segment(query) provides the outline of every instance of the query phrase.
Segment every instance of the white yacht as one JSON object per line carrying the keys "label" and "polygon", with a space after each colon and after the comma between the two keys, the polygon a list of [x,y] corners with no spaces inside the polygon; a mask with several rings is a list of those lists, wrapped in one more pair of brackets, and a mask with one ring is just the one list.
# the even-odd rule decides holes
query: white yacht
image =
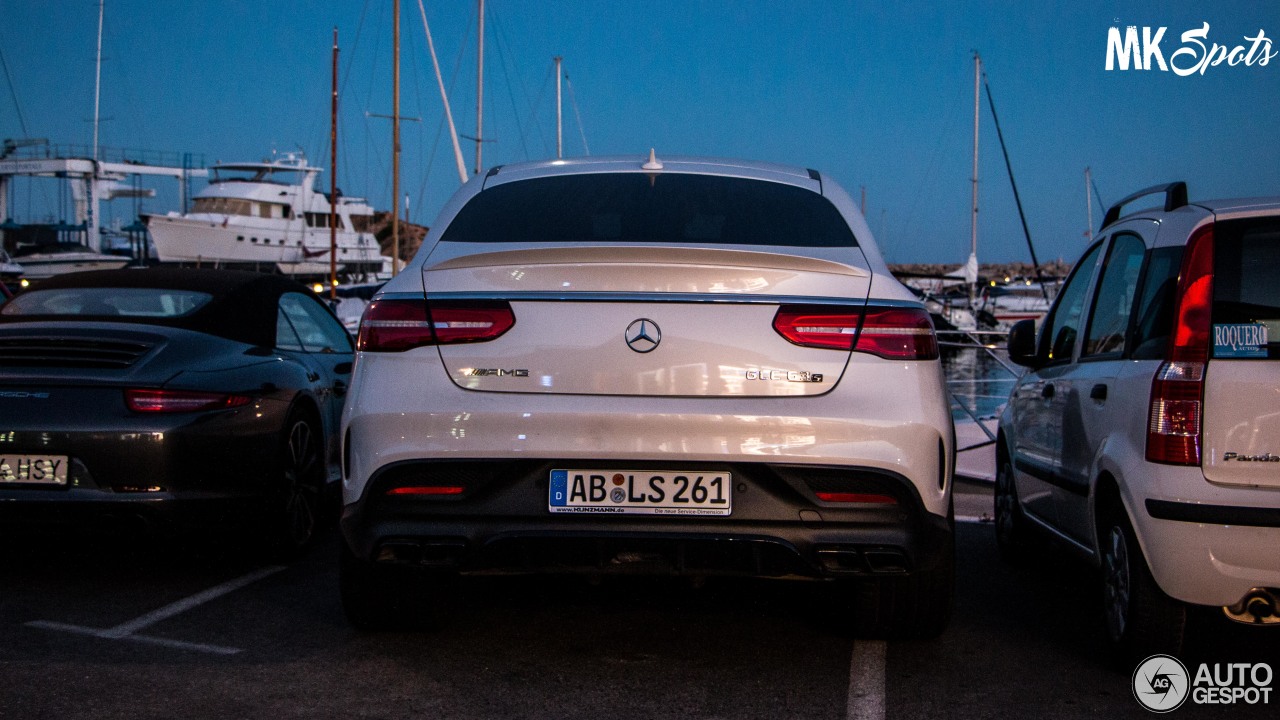
{"label": "white yacht", "polygon": [[[194,196],[191,212],[144,216],[160,262],[254,269],[296,276],[324,277],[330,274],[331,204],[327,193],[315,188],[315,181],[322,168],[309,165],[301,153],[289,153],[263,162],[216,164],[210,167],[208,186]],[[374,210],[362,199],[338,195],[336,205],[336,263],[338,273],[347,278],[377,277],[390,269],[392,259],[382,255],[374,233]]]}

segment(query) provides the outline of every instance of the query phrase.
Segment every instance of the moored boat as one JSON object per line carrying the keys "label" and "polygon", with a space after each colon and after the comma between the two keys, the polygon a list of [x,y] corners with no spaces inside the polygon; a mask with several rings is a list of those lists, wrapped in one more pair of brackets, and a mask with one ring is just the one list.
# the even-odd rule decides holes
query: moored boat
{"label": "moored boat", "polygon": [[374,233],[375,211],[362,199],[337,195],[333,205],[328,194],[315,188],[315,181],[322,168],[311,165],[301,153],[290,153],[260,162],[214,164],[210,169],[209,185],[194,196],[191,212],[144,215],[160,262],[253,269],[304,277],[321,277],[330,274],[331,216],[336,218],[336,262],[338,273],[347,278],[378,277],[391,263],[383,254]]}

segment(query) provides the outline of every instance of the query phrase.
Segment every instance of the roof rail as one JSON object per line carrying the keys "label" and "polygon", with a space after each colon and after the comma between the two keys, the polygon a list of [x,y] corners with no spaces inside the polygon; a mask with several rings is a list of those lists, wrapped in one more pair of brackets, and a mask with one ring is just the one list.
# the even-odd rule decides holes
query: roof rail
{"label": "roof rail", "polygon": [[1126,205],[1145,196],[1160,193],[1165,194],[1164,211],[1168,212],[1187,205],[1188,201],[1187,184],[1181,180],[1164,185],[1158,185],[1141,190],[1126,197],[1110,207],[1107,211],[1101,227],[1105,228],[1117,220],[1120,216],[1121,209]]}

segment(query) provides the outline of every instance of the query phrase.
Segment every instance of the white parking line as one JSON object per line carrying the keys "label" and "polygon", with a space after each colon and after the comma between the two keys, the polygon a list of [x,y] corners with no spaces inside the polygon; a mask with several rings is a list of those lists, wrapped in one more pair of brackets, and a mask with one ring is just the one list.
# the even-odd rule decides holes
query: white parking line
{"label": "white parking line", "polygon": [[205,644],[184,642],[137,634],[140,630],[204,604],[283,570],[284,566],[269,566],[175,602],[127,622],[105,629],[87,627],[47,621],[33,621],[25,624],[29,627],[86,635],[103,639],[125,640],[208,653],[228,655],[239,653],[241,649]]}
{"label": "white parking line", "polygon": [[846,716],[850,720],[885,720],[885,687],[886,645],[885,641],[858,641],[854,643],[851,661]]}

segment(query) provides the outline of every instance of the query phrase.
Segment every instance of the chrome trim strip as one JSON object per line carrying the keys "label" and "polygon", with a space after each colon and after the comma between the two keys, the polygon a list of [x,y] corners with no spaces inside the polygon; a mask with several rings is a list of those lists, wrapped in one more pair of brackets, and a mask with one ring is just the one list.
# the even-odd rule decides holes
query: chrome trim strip
{"label": "chrome trim strip", "polygon": [[[605,302],[628,303],[681,303],[685,304],[706,303],[779,305],[785,304],[840,305],[869,305],[879,307],[897,307],[923,309],[924,305],[917,301],[892,300],[888,299],[846,298],[812,296],[684,293],[583,292],[577,293],[552,292],[458,292],[427,293],[432,300],[503,300],[521,302]],[[418,299],[422,297],[416,293],[387,293],[378,296],[374,299]]]}

